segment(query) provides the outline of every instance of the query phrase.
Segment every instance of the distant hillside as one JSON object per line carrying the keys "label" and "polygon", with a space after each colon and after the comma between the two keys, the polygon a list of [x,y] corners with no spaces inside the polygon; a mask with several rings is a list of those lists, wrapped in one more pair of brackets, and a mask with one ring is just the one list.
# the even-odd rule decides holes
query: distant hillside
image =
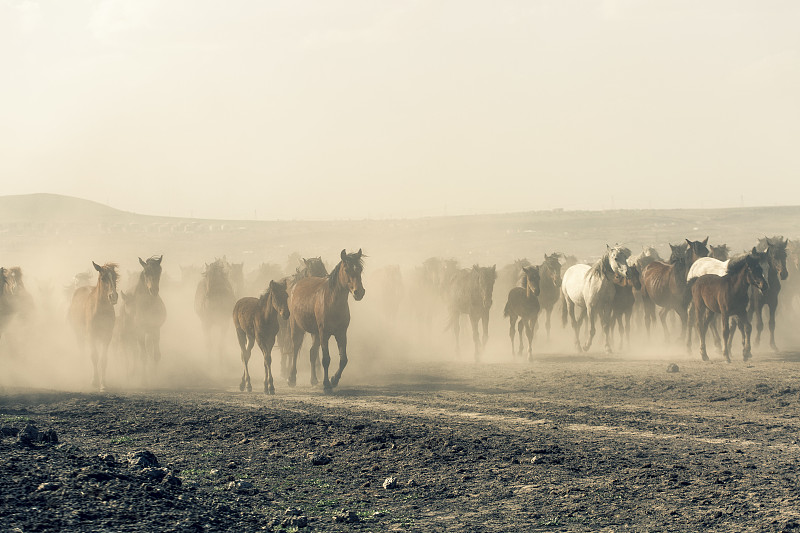
{"label": "distant hillside", "polygon": [[41,194],[16,195],[0,196],[0,223],[41,222],[66,222],[70,223],[89,222],[97,222],[114,218],[119,219],[135,217],[139,215],[115,209],[106,205],[92,201],[63,195],[39,193]]}

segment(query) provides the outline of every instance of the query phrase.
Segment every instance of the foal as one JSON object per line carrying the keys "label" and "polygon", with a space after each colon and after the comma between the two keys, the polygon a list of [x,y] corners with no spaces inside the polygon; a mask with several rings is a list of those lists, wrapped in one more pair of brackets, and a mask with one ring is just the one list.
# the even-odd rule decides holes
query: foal
{"label": "foal", "polygon": [[512,356],[516,355],[514,349],[515,325],[518,327],[519,337],[519,354],[522,355],[524,347],[523,334],[524,329],[528,339],[528,361],[532,360],[532,343],[534,331],[540,310],[540,304],[538,298],[540,287],[540,266],[531,266],[523,268],[524,279],[522,287],[514,287],[509,291],[507,303],[504,309],[504,317],[508,317],[510,321],[509,335],[511,340]]}

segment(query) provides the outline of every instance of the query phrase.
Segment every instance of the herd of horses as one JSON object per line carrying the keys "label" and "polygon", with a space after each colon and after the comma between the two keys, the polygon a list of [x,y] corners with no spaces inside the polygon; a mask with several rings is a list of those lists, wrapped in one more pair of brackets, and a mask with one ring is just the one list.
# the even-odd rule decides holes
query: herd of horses
{"label": "herd of horses", "polygon": [[[606,351],[611,353],[615,334],[620,348],[630,343],[632,317],[643,324],[648,336],[658,314],[666,341],[681,341],[691,350],[694,326],[699,336],[701,358],[707,361],[706,334],[710,328],[717,346],[729,362],[735,330],[741,333],[744,360],[751,357],[751,319],[756,318],[756,344],[763,329],[762,308],[768,306],[770,345],[776,351],[775,322],[781,283],[788,279],[787,258],[793,243],[781,237],[763,237],[747,252],[732,258],[726,245],[710,246],[707,239],[670,244],[670,257],[665,261],[652,246],[635,255],[624,245],[607,246],[601,257],[590,264],[579,263],[576,258],[558,252],[546,254],[538,266],[522,259],[498,271],[496,265],[459,268],[456,260],[431,257],[415,268],[407,299],[415,301],[417,318],[429,325],[437,306],[447,311],[447,326],[454,335],[456,353],[460,352],[460,315],[467,315],[471,325],[475,360],[479,360],[486,347],[495,285],[498,277],[512,280],[502,315],[508,320],[512,354],[524,354],[526,339],[528,360],[533,358],[534,337],[542,314],[546,336],[550,339],[552,310],[560,303],[563,327],[571,326],[577,351],[589,351],[600,326]],[[347,363],[347,333],[350,321],[349,295],[359,302],[365,294],[362,278],[365,257],[360,249],[353,254],[342,250],[338,262],[329,273],[320,257],[304,259],[291,276],[278,276],[276,271],[259,273],[257,283],[266,289],[260,296],[242,296],[246,289],[241,263],[232,265],[223,258],[205,265],[196,284],[194,306],[210,353],[223,354],[233,322],[244,368],[239,390],[253,391],[248,364],[255,344],[262,352],[265,372],[264,393],[275,394],[272,360],[273,347],[278,346],[281,354],[280,372],[290,386],[296,385],[297,358],[307,332],[312,339],[309,355],[312,385],[317,385],[320,371],[325,393],[337,387]],[[104,390],[109,347],[115,341],[132,365],[128,372],[146,379],[161,358],[160,335],[168,313],[159,293],[163,255],[138,260],[141,267],[133,291],[117,291],[118,265],[91,263],[97,274],[96,284],[78,287],[72,292],[67,317],[82,351],[89,354],[93,367],[93,387]],[[0,335],[14,316],[26,313],[33,306],[19,267],[0,269]],[[403,296],[401,269],[397,265],[383,269],[385,301],[396,301]],[[330,373],[329,338],[334,337],[339,351],[339,368]],[[672,311],[680,319],[680,336],[671,333],[668,317]],[[387,318],[396,320],[397,305],[384,305]]]}

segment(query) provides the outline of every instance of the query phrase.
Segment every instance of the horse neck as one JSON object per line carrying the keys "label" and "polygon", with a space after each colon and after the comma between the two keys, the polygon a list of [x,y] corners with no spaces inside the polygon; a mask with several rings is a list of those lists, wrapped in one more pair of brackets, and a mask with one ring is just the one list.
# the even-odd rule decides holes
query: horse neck
{"label": "horse neck", "polygon": [[272,320],[276,317],[277,313],[274,306],[274,295],[272,290],[268,290],[265,300],[263,310],[263,315],[264,319],[268,322]]}
{"label": "horse neck", "polygon": [[100,307],[104,306],[113,307],[108,300],[107,296],[103,292],[103,284],[102,279],[99,275],[97,282],[93,290],[93,298],[97,306]]}
{"label": "horse neck", "polygon": [[334,284],[327,284],[331,288],[330,295],[336,300],[344,299],[346,301],[348,297],[349,291],[347,284],[343,279],[345,275],[343,264],[340,262],[333,270],[329,277],[334,280]]}
{"label": "horse neck", "polygon": [[731,278],[730,285],[730,291],[732,295],[742,295],[747,294],[748,289],[747,274],[747,267],[745,266]]}

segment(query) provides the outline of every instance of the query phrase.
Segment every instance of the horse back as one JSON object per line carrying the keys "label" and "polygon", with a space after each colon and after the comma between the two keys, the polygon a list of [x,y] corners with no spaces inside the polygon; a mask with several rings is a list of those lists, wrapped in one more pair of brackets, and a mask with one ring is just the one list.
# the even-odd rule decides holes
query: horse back
{"label": "horse back", "polygon": [[232,311],[234,325],[237,329],[247,331],[252,331],[254,327],[256,314],[258,313],[259,301],[256,297],[243,297],[236,302]]}
{"label": "horse back", "polygon": [[642,290],[654,301],[659,304],[677,293],[679,288],[676,278],[676,274],[674,266],[659,261],[655,261],[646,266],[641,275]]}
{"label": "horse back", "polygon": [[696,308],[702,306],[713,312],[718,313],[723,313],[729,306],[729,279],[712,274],[706,274],[696,278],[691,287],[692,301]]}
{"label": "horse back", "polygon": [[536,296],[528,297],[527,288],[515,287],[509,291],[507,302],[504,311],[504,316],[508,317],[514,315],[518,316],[531,317],[536,315],[540,310],[540,305]]}
{"label": "horse back", "polygon": [[324,304],[326,288],[329,282],[328,278],[310,277],[298,279],[289,298],[290,323],[295,324],[305,331],[312,333],[318,333],[318,324],[316,310],[318,300]]}

